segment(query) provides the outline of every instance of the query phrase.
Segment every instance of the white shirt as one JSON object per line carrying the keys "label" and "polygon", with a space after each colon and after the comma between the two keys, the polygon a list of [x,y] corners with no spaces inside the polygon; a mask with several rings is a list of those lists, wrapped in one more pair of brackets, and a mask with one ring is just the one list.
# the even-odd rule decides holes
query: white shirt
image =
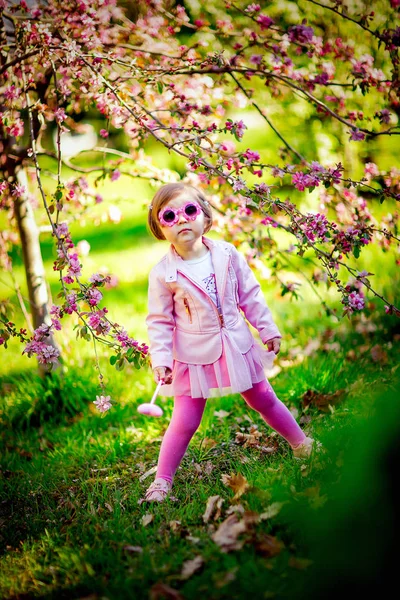
{"label": "white shirt", "polygon": [[214,265],[213,267],[210,249],[207,254],[199,258],[185,260],[185,264],[196,274],[197,278],[203,282],[203,286],[206,291],[213,300],[217,307],[219,308],[219,298],[216,286]]}

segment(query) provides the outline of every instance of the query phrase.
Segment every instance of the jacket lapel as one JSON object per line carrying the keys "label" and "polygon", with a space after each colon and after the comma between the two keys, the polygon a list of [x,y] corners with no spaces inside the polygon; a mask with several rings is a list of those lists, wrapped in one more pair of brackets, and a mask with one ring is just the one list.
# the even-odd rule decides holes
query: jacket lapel
{"label": "jacket lapel", "polygon": [[[203,242],[210,250],[215,273],[216,285],[221,304],[223,300],[222,294],[225,289],[225,284],[230,253],[228,249],[214,241],[203,236],[202,238]],[[165,281],[170,282],[176,281],[177,277],[177,271],[179,271],[197,284],[200,289],[206,293],[203,282],[197,277],[195,272],[192,272],[179,255],[172,244],[167,255]]]}

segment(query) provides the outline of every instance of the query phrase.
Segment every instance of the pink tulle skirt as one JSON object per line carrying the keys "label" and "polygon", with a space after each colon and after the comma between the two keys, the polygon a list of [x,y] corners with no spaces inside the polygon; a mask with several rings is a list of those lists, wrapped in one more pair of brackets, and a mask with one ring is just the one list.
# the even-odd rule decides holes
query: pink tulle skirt
{"label": "pink tulle skirt", "polygon": [[215,363],[205,365],[184,363],[174,360],[172,373],[173,379],[171,384],[161,385],[159,396],[168,396],[186,395],[196,398],[220,397],[245,391],[266,378],[265,369],[271,369],[276,355],[260,345],[255,339],[248,352],[242,354],[228,334],[227,329],[221,329],[223,346],[223,350],[219,359]]}

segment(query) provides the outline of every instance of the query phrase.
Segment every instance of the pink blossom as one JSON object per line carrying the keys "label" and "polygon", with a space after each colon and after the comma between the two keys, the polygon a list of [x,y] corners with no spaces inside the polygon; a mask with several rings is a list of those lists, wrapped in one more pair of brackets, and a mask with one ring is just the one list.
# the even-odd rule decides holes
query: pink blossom
{"label": "pink blossom", "polygon": [[103,413],[110,409],[112,405],[110,401],[110,396],[106,396],[100,395],[101,396],[96,395],[96,401],[93,401],[99,411]]}
{"label": "pink blossom", "polygon": [[0,194],[3,194],[6,189],[7,189],[8,185],[6,181],[0,181]]}
{"label": "pink blossom", "polygon": [[269,196],[271,187],[264,183],[260,183],[262,184],[255,184],[254,187],[254,191],[257,193],[261,194],[265,194]]}
{"label": "pink blossom", "polygon": [[101,129],[100,132],[99,131],[101,137],[106,138],[109,136],[109,132],[107,130],[103,129]]}
{"label": "pink blossom", "polygon": [[87,300],[88,298],[88,302],[91,306],[95,306],[102,300],[103,296],[102,293],[97,289],[89,289],[86,294]]}
{"label": "pink blossom", "polygon": [[63,108],[59,108],[55,111],[54,112],[54,116],[57,122],[59,123],[63,121],[67,118],[67,114],[65,112]]}
{"label": "pink blossom", "polygon": [[247,149],[243,154],[244,157],[248,160],[253,162],[254,161],[255,162],[260,160],[260,156],[258,152],[257,151],[253,151],[249,149]]}
{"label": "pink blossom", "polygon": [[234,191],[238,191],[245,188],[246,186],[246,185],[245,181],[241,178],[240,177],[236,179],[234,179],[233,188]]}
{"label": "pink blossom", "polygon": [[283,178],[285,174],[285,172],[284,170],[276,166],[271,169],[271,173],[273,177],[276,177]]}
{"label": "pink blossom", "polygon": [[350,140],[355,141],[361,141],[365,139],[365,133],[364,133],[357,128],[353,128],[351,132],[350,138]]}
{"label": "pink blossom", "polygon": [[255,54],[250,56],[249,61],[254,64],[259,65],[262,63],[263,56],[259,54]]}
{"label": "pink blossom", "polygon": [[375,163],[371,162],[370,162],[365,164],[364,169],[365,174],[368,174],[372,176],[378,176],[379,174],[379,169],[378,167]]}
{"label": "pink blossom", "polygon": [[15,87],[15,85],[11,85],[11,86],[5,88],[3,93],[6,100],[12,101],[13,100],[17,98],[18,98],[21,93],[20,89]]}
{"label": "pink blossom", "polygon": [[95,203],[98,204],[103,202],[103,198],[100,194],[96,194],[95,197]]}
{"label": "pink blossom", "polygon": [[73,311],[77,311],[78,307],[76,302],[77,298],[77,296],[76,292],[71,292],[71,293],[67,295],[66,299],[67,303],[67,307],[66,305],[65,310],[68,314],[72,314]]}
{"label": "pink blossom", "polygon": [[29,357],[33,354],[36,354],[38,359],[39,363],[44,364],[55,363],[61,352],[56,348],[43,342],[39,341],[33,340],[26,345],[22,353],[22,354],[27,353]]}
{"label": "pink blossom", "polygon": [[59,223],[59,224],[55,226],[58,234],[61,237],[69,235],[68,224],[65,222],[61,223]]}
{"label": "pink blossom", "polygon": [[115,181],[119,179],[121,175],[120,171],[118,169],[114,169],[111,175],[111,181]]}
{"label": "pink blossom", "polygon": [[104,276],[98,273],[95,273],[89,277],[89,281],[93,283],[100,283],[104,281]]}
{"label": "pink blossom", "polygon": [[24,132],[24,124],[22,120],[20,119],[16,119],[16,120],[12,125],[7,127],[6,129],[7,131],[11,136],[18,137],[22,136]]}
{"label": "pink blossom", "polygon": [[273,19],[272,19],[266,15],[262,14],[260,14],[256,19],[257,21],[260,25],[262,30],[268,29],[274,22]]}
{"label": "pink blossom", "polygon": [[379,118],[380,122],[386,123],[386,124],[390,123],[390,111],[387,109],[383,109],[375,113],[375,116]]}
{"label": "pink blossom", "polygon": [[248,5],[245,9],[245,12],[258,12],[261,10],[261,6],[258,4],[253,3],[253,4]]}
{"label": "pink blossom", "polygon": [[25,192],[26,192],[26,188],[22,185],[20,184],[16,184],[13,189],[12,191],[12,195],[15,197],[22,197]]}
{"label": "pink blossom", "polygon": [[314,31],[311,27],[307,26],[304,23],[300,25],[291,26],[288,31],[290,42],[298,41],[300,43],[304,44],[312,42],[312,39],[314,35]]}
{"label": "pink blossom", "polygon": [[349,301],[349,305],[352,309],[356,310],[360,310],[364,308],[365,304],[364,297],[362,293],[353,291],[348,297]]}
{"label": "pink blossom", "polygon": [[234,142],[229,140],[224,140],[221,144],[219,148],[228,154],[233,154],[236,150],[236,146]]}

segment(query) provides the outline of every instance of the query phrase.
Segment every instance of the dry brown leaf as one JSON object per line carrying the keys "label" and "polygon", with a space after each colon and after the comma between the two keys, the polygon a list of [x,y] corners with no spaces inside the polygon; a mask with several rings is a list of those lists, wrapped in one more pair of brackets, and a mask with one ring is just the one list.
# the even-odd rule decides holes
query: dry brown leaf
{"label": "dry brown leaf", "polygon": [[154,517],[155,516],[151,514],[147,514],[142,517],[142,522],[143,526],[147,526],[152,520],[153,522]]}
{"label": "dry brown leaf", "polygon": [[181,521],[175,520],[173,520],[169,522],[169,526],[171,530],[175,533],[179,531],[181,528]]}
{"label": "dry brown leaf", "polygon": [[200,539],[199,537],[195,537],[191,535],[188,535],[184,538],[187,540],[195,544],[199,543]]}
{"label": "dry brown leaf", "polygon": [[371,348],[371,357],[374,362],[378,362],[382,364],[387,364],[388,360],[388,356],[386,351],[383,349],[381,345],[377,344]]}
{"label": "dry brown leaf", "polygon": [[246,447],[257,446],[259,445],[259,441],[263,434],[259,432],[256,426],[252,425],[250,428],[249,433],[240,432],[236,432],[235,442],[241,445],[246,448]]}
{"label": "dry brown leaf", "polygon": [[226,519],[221,524],[215,533],[213,533],[211,537],[215,543],[219,546],[221,551],[226,553],[234,550],[238,550],[242,548],[246,540],[239,540],[237,539],[240,534],[244,533],[248,530],[248,526],[245,520],[239,521],[236,515],[232,514]]}
{"label": "dry brown leaf", "polygon": [[256,537],[253,541],[255,550],[260,554],[267,557],[271,557],[276,555],[280,553],[285,546],[283,542],[274,536],[269,535],[264,533],[258,533]]}
{"label": "dry brown leaf", "polygon": [[109,503],[105,503],[105,507],[111,512],[113,512],[113,508],[112,507]]}
{"label": "dry brown leaf", "polygon": [[214,447],[218,444],[217,443],[214,439],[205,437],[202,441],[201,444],[201,448],[204,449],[209,449]]}
{"label": "dry brown leaf", "polygon": [[302,405],[305,407],[311,404],[315,405],[317,408],[323,412],[331,412],[331,407],[339,403],[343,398],[347,392],[344,388],[333,393],[327,394],[322,394],[318,392],[311,390],[307,390],[303,396],[302,401]]}
{"label": "dry brown leaf", "polygon": [[184,562],[182,570],[180,577],[181,579],[185,580],[189,578],[204,565],[204,560],[202,556],[198,555],[194,559],[190,560]]}
{"label": "dry brown leaf", "polygon": [[149,600],[158,600],[162,598],[162,600],[184,600],[184,596],[177,590],[171,587],[166,584],[158,582],[152,586],[149,592]]}
{"label": "dry brown leaf", "polygon": [[217,588],[221,588],[228,584],[236,579],[236,573],[240,567],[236,566],[229,571],[223,574],[223,575],[220,579],[220,574],[216,574],[214,577],[215,583],[215,587]]}
{"label": "dry brown leaf", "polygon": [[144,473],[139,477],[139,481],[143,481],[144,480],[148,477],[154,473],[156,473],[158,467],[156,465]]}
{"label": "dry brown leaf", "polygon": [[223,474],[221,477],[221,481],[235,492],[233,499],[233,501],[237,500],[240,496],[244,494],[250,487],[245,477],[241,474],[230,474],[232,475]]}
{"label": "dry brown leaf", "polygon": [[143,552],[143,548],[139,546],[127,545],[123,547],[124,550],[128,552],[137,552],[141,553]]}
{"label": "dry brown leaf", "polygon": [[262,520],[272,518],[276,516],[280,511],[284,503],[276,502],[270,505],[264,512],[259,515],[259,519]]}
{"label": "dry brown leaf", "polygon": [[220,517],[221,513],[221,508],[224,500],[220,495],[216,495],[208,498],[207,502],[206,509],[202,517],[204,523],[207,523],[210,519],[215,510],[214,520],[216,520]]}
{"label": "dry brown leaf", "polygon": [[245,511],[244,507],[240,504],[234,504],[236,505],[231,505],[226,511],[226,515],[233,514],[239,514],[243,515],[245,512]]}
{"label": "dry brown leaf", "polygon": [[225,418],[231,414],[231,413],[226,411],[222,409],[218,411],[214,411],[214,416],[221,418]]}
{"label": "dry brown leaf", "polygon": [[305,559],[299,558],[293,556],[289,558],[288,565],[293,568],[300,569],[298,570],[303,570],[307,568],[314,563],[313,562],[313,561],[309,559]]}

